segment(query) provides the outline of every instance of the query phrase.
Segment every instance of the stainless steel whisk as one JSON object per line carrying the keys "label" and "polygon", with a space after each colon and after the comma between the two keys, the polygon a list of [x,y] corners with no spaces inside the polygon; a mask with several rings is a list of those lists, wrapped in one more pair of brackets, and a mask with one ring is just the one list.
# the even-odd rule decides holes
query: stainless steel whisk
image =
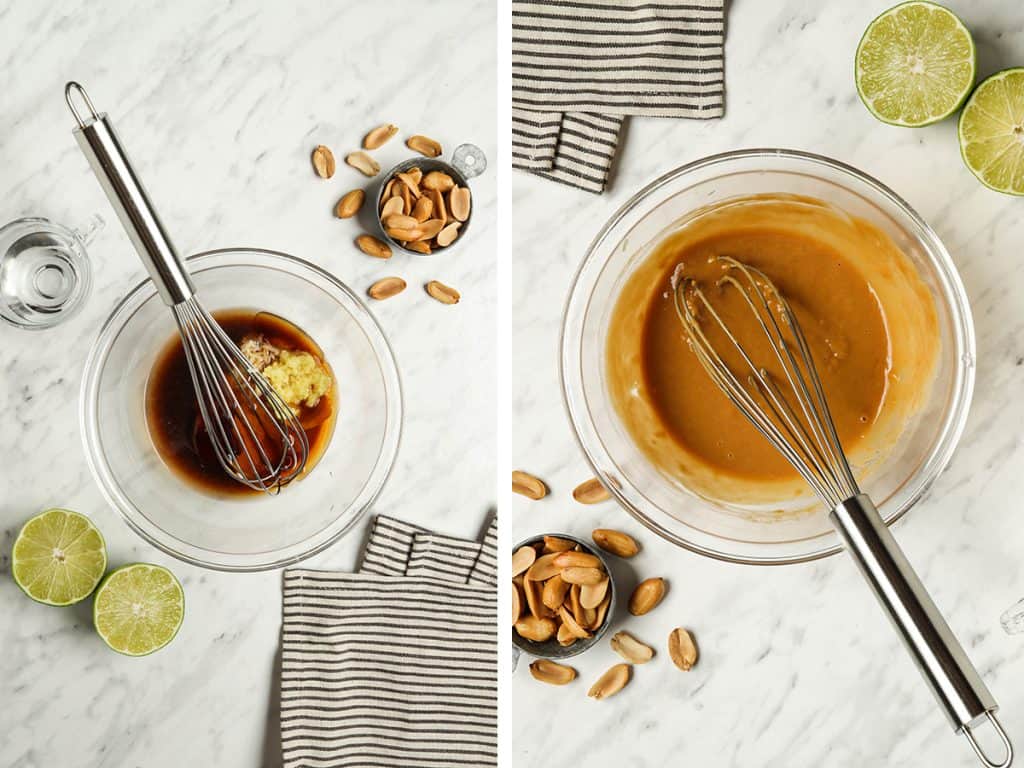
{"label": "stainless steel whisk", "polygon": [[[764,273],[728,256],[717,257],[724,270],[711,296],[698,281],[677,272],[672,279],[676,311],[683,325],[689,345],[714,382],[753,425],[790,462],[830,511],[829,517],[913,657],[955,730],[964,734],[979,759],[990,768],[1005,768],[1013,762],[1012,744],[995,716],[998,706],[899,547],[869,497],[861,492],[844,452],[806,338],[788,302]],[[733,290],[741,296],[756,322],[753,329],[768,341],[767,360],[759,358],[716,309],[716,297]],[[1005,759],[995,763],[975,740],[974,729],[987,720],[993,726],[1005,749]]]}
{"label": "stainless steel whisk", "polygon": [[[295,415],[263,375],[259,373],[196,297],[193,283],[133,169],[105,113],[97,113],[84,88],[76,82],[67,83],[64,97],[79,127],[72,132],[133,243],[164,303],[171,309],[180,334],[204,426],[221,467],[234,480],[256,490],[274,494],[303,471],[310,451],[306,434]],[[84,117],[72,98],[78,94],[88,112]]]}

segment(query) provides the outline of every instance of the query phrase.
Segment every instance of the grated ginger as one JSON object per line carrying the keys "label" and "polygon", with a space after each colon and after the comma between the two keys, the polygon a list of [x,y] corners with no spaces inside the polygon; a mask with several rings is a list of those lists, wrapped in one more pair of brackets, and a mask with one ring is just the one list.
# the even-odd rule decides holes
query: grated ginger
{"label": "grated ginger", "polygon": [[315,356],[305,351],[280,350],[275,360],[260,371],[275,390],[295,412],[301,406],[312,408],[316,406],[322,397],[330,391],[333,381],[331,376]]}

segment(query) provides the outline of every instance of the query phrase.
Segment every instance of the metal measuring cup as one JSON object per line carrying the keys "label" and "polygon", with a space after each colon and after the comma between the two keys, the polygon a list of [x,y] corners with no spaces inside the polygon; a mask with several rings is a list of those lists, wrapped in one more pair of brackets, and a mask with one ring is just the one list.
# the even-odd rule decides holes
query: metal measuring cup
{"label": "metal measuring cup", "polygon": [[544,542],[545,535],[574,542],[583,552],[596,556],[601,563],[609,581],[608,587],[610,598],[610,603],[602,623],[592,634],[590,638],[578,640],[570,646],[561,646],[555,638],[542,642],[535,642],[521,637],[512,629],[512,640],[514,647],[514,665],[518,663],[519,651],[524,652],[536,657],[551,660],[560,661],[576,656],[597,645],[605,635],[614,620],[617,596],[615,578],[604,555],[599,548],[577,537],[567,534],[558,532],[534,536],[518,543],[512,550],[514,552],[524,546],[533,546]]}
{"label": "metal measuring cup", "polygon": [[470,226],[475,208],[475,196],[468,180],[480,175],[486,170],[487,164],[485,156],[479,147],[469,143],[458,146],[454,151],[450,161],[437,158],[415,157],[399,163],[382,176],[375,195],[374,218],[382,238],[394,248],[405,253],[420,256],[424,255],[405,247],[387,233],[380,219],[380,212],[383,194],[388,182],[399,174],[416,167],[421,169],[424,175],[433,171],[439,171],[447,174],[454,180],[455,184],[469,189],[472,201],[468,217],[460,226],[458,236],[454,242],[444,248],[446,252],[457,246],[464,238]]}

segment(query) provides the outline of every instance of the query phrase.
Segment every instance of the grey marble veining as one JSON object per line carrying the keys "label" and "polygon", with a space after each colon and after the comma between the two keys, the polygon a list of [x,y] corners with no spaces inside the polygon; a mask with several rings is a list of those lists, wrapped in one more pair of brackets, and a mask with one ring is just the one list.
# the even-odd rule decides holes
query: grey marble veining
{"label": "grey marble veining", "polygon": [[[568,286],[586,246],[609,215],[646,183],[677,166],[713,153],[744,147],[781,146],[827,154],[859,167],[894,188],[938,231],[958,266],[971,301],[978,340],[977,385],[967,428],[950,467],[894,532],[1002,706],[1002,722],[1024,750],[1024,638],[1003,633],[999,614],[1024,595],[1024,525],[1021,521],[1024,358],[1024,201],[992,193],[976,181],[960,160],[954,119],[918,131],[891,127],[876,122],[859,102],[852,80],[854,50],[865,25],[891,2],[832,3],[735,1],[729,4],[727,50],[727,116],[714,122],[632,119],[610,193],[599,198],[517,172],[512,177],[515,264],[511,276],[513,337],[511,359],[513,402],[511,462],[548,480],[553,497],[537,503],[512,495],[507,503],[508,542],[553,529],[586,536],[593,527],[618,527],[638,537],[645,550],[622,570],[621,592],[627,593],[637,578],[661,575],[671,583],[666,602],[652,613],[618,622],[659,651],[618,697],[598,703],[585,697],[588,686],[618,658],[606,645],[572,661],[582,678],[566,688],[545,687],[530,678],[525,657],[508,683],[502,735],[516,765],[585,765],[594,768],[656,768],[673,765],[755,768],[971,766],[977,764],[967,744],[952,732],[849,559],[839,556],[810,565],[762,568],[717,563],[664,543],[611,503],[583,508],[569,494],[590,473],[571,433],[561,402],[557,366],[558,333]],[[1024,63],[1024,30],[1018,3],[950,1],[976,35],[980,76]],[[694,628],[703,658],[688,675],[674,670],[664,647],[669,630],[678,625]]]}
{"label": "grey marble veining", "polygon": [[[52,331],[32,335],[0,325],[0,423],[5,424],[0,453],[0,765],[30,768],[59,765],[123,767],[274,765],[277,740],[272,685],[280,617],[280,574],[228,575],[200,570],[165,557],[133,534],[103,501],[84,460],[77,419],[78,388],[86,353],[114,303],[143,277],[143,270],[71,136],[72,121],[63,103],[63,82],[74,77],[85,84],[99,107],[109,112],[182,254],[218,247],[255,246],[286,251],[324,266],[360,293],[377,278],[397,273],[410,283],[405,295],[370,306],[393,344],[403,380],[407,416],[397,465],[375,509],[455,534],[475,536],[494,502],[495,175],[493,168],[473,182],[475,214],[465,242],[448,254],[383,262],[365,256],[351,244],[360,227],[331,214],[338,197],[365,180],[341,161],[370,127],[385,121],[440,139],[447,152],[469,140],[496,157],[494,8],[487,3],[413,2],[113,2],[0,0],[0,220],[39,214],[76,227],[99,211],[108,223],[90,248],[95,268],[95,292],[80,316]],[[21,522],[40,509],[60,504],[92,515],[107,539],[111,565],[138,560],[167,564],[183,581],[187,602],[185,624],[170,647],[145,659],[123,658],[107,650],[92,630],[88,604],[63,610],[34,604],[22,595],[8,575],[10,546]],[[310,566],[352,569],[362,537],[363,527],[309,562]],[[339,170],[330,182],[315,178],[308,156],[317,142],[333,147]],[[440,279],[463,292],[459,306],[441,307],[420,290],[429,279]],[[386,168],[410,154],[398,138],[375,154]]]}

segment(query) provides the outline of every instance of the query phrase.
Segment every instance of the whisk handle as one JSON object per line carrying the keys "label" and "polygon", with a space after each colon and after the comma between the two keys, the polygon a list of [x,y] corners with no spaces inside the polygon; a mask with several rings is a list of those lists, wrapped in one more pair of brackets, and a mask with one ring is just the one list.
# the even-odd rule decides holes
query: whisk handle
{"label": "whisk handle", "polygon": [[[165,303],[172,307],[194,296],[194,286],[176,250],[122,146],[106,114],[96,112],[85,90],[78,83],[68,82],[65,91],[66,101],[79,126],[73,132],[78,144],[125,229]],[[79,96],[88,112],[84,117],[75,104],[73,96]]]}
{"label": "whisk handle", "polygon": [[[998,705],[947,624],[868,496],[861,494],[847,499],[832,510],[830,518],[844,540],[848,550],[896,628],[955,730],[964,733],[980,759],[991,768],[1004,768],[1012,762],[1012,746],[994,715]],[[1001,762],[992,761],[978,746],[972,730],[985,722],[992,724],[1004,745],[1006,756]]]}

